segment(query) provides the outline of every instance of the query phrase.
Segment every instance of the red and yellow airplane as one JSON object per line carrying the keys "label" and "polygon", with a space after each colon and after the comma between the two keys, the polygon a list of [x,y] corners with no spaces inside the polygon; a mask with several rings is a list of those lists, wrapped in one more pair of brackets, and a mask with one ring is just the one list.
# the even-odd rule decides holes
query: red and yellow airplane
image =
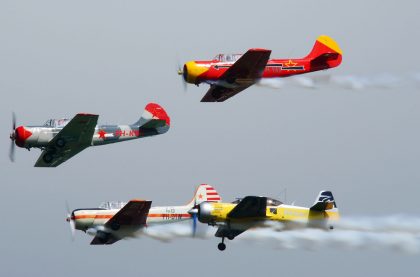
{"label": "red and yellow airplane", "polygon": [[261,78],[273,78],[284,77],[337,67],[342,62],[342,52],[338,44],[331,38],[325,35],[321,35],[317,39],[311,52],[306,57],[297,59],[270,59],[271,50],[258,48],[249,49],[245,54],[218,54],[212,60],[202,61],[190,61],[184,64],[183,69],[178,69],[178,74],[183,76],[184,81],[198,86],[201,83],[206,83],[210,85],[210,88],[200,102],[222,102],[242,91],[254,84]]}
{"label": "red and yellow airplane", "polygon": [[196,218],[201,222],[209,225],[218,227],[215,236],[222,238],[222,242],[218,244],[218,249],[222,251],[226,248],[224,241],[225,237],[231,240],[245,231],[252,228],[273,226],[267,223],[277,222],[281,223],[284,230],[300,228],[310,228],[333,229],[332,221],[339,219],[339,213],[333,196],[330,191],[321,191],[312,207],[308,208],[291,205],[287,205],[278,200],[268,197],[252,196],[248,196],[230,203],[208,202],[203,202],[195,206],[188,212],[196,217],[192,219]]}

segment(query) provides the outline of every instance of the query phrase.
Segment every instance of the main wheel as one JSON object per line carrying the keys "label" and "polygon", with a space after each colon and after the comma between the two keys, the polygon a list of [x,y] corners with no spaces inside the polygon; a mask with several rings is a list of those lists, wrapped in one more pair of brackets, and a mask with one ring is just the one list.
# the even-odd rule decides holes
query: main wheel
{"label": "main wheel", "polygon": [[56,143],[55,143],[57,147],[61,148],[65,146],[66,143],[64,139],[60,138],[61,139],[57,139]]}
{"label": "main wheel", "polygon": [[218,244],[218,248],[220,251],[224,251],[226,248],[226,247],[225,243],[222,242]]}
{"label": "main wheel", "polygon": [[113,222],[115,223],[111,224],[111,229],[115,231],[119,230],[120,228],[120,224]]}
{"label": "main wheel", "polygon": [[53,158],[52,154],[48,152],[43,156],[43,161],[48,164],[52,162]]}

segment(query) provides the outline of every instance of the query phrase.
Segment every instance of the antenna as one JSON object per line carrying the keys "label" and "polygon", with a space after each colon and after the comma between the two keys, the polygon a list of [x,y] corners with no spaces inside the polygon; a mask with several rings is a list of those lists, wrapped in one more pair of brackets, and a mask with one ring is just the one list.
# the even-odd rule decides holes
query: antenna
{"label": "antenna", "polygon": [[284,188],[284,189],[280,191],[280,195],[282,195],[283,193],[284,197],[284,201],[282,202],[287,203],[287,188]]}

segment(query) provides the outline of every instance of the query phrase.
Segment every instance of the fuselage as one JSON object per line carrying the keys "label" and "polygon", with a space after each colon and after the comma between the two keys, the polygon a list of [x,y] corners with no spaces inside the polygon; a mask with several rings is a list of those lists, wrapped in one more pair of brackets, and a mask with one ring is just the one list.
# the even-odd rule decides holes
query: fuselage
{"label": "fuselage", "polygon": [[[120,209],[112,209],[93,208],[89,209],[77,209],[72,212],[71,218],[75,223],[75,228],[79,230],[86,231],[90,229],[102,229],[106,222],[116,214]],[[191,215],[187,212],[192,208],[188,206],[169,206],[167,207],[151,207],[147,217],[146,226],[150,226],[160,224],[165,224],[179,222],[191,219]],[[107,230],[106,231],[112,233],[116,233],[119,231]],[[130,230],[134,232],[139,230],[137,229],[145,226],[141,226],[136,229]]]}
{"label": "fuselage", "polygon": [[334,209],[325,211],[314,211],[306,207],[302,207],[283,204],[272,206],[267,206],[265,216],[261,217],[239,219],[235,218],[229,218],[229,213],[235,208],[237,204],[231,203],[208,203],[209,207],[204,207],[208,214],[203,221],[199,216],[198,218],[201,222],[216,226],[229,224],[232,227],[239,229],[246,229],[249,225],[256,226],[259,222],[262,227],[269,221],[282,223],[282,227],[289,229],[310,227],[323,228],[327,228],[330,222],[340,218],[338,210]]}
{"label": "fuselage", "polygon": [[[179,74],[182,74],[185,82],[197,85],[204,83],[230,88],[233,86],[251,85],[257,81],[255,78],[279,78],[331,68],[338,66],[342,60],[342,52],[338,44],[331,38],[325,35],[321,35],[317,39],[310,53],[302,58],[269,59],[262,70],[261,74],[249,74],[253,69],[257,68],[261,70],[257,60],[248,56],[241,59],[244,54],[218,54],[212,60],[190,61],[184,64],[183,70],[179,70]],[[245,53],[255,52],[271,54],[271,50],[259,48],[252,48]],[[238,60],[241,60],[235,70],[229,74],[224,75]],[[250,76],[251,80],[243,79],[244,76]]]}
{"label": "fuselage", "polygon": [[[336,55],[336,57],[329,59],[322,63],[314,63],[312,58],[294,59],[273,59],[269,60],[262,74],[262,78],[281,78],[325,69],[338,66],[341,62],[341,55],[335,54],[331,54],[331,56]],[[239,54],[234,54],[232,59],[229,61],[220,60],[221,58],[208,61],[192,61],[185,63],[183,71],[183,76],[186,82],[198,85],[201,83],[216,84],[224,86],[228,86],[227,84],[219,83],[219,80],[224,73],[233,65],[240,56]],[[243,80],[243,82],[247,82],[249,80]],[[242,80],[236,80],[236,82],[240,81]]]}
{"label": "fuselage", "polygon": [[[164,132],[164,127],[159,130],[147,129],[142,129],[137,125],[96,125],[94,133],[90,145],[91,146],[95,146],[102,145],[145,137],[155,135]],[[57,122],[59,121],[64,122],[60,125],[48,126],[44,125],[40,126],[19,126],[16,130],[16,145],[25,148],[45,148],[51,140],[62,130],[69,121],[68,119],[61,119],[59,120],[53,120]]]}

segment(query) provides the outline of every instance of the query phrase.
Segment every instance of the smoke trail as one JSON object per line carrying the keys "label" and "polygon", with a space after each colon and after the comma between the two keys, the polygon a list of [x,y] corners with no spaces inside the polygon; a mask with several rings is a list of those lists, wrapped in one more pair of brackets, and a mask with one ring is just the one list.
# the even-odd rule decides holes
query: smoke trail
{"label": "smoke trail", "polygon": [[283,88],[287,82],[286,83],[285,79],[275,78],[264,78],[262,79],[261,79],[256,83],[258,86],[270,88],[277,89]]}
{"label": "smoke trail", "polygon": [[418,254],[420,251],[420,241],[418,236],[414,236],[406,233],[382,233],[341,230],[327,231],[315,229],[306,229],[280,232],[276,232],[271,229],[259,229],[246,232],[240,239],[251,243],[266,244],[277,249],[293,249],[316,250],[328,248],[354,250],[380,250],[387,249],[393,251],[397,251],[409,254]]}
{"label": "smoke trail", "polygon": [[[317,250],[329,248],[337,249],[358,250],[383,250],[396,251],[408,254],[420,254],[420,218],[406,215],[393,215],[385,217],[351,217],[343,218],[334,224],[334,230],[328,231],[317,229],[309,229],[285,230],[283,224],[274,222],[269,222],[265,224],[265,228],[257,228],[249,230],[237,237],[233,242],[259,244],[277,249],[292,249]],[[184,238],[192,238],[191,224],[180,223],[148,227],[143,230],[140,234],[165,242],[169,242],[175,239]],[[213,239],[216,228],[208,227],[205,225],[201,225],[196,237],[203,239]]]}
{"label": "smoke trail", "polygon": [[420,236],[420,218],[406,215],[391,215],[386,217],[347,217],[343,218],[335,224],[334,224],[337,229],[344,230],[362,231],[369,232],[379,232],[388,233],[392,232],[401,233],[406,233]]}
{"label": "smoke trail", "polygon": [[[176,223],[172,224],[160,225],[151,226],[141,230],[141,232],[137,235],[144,235],[154,239],[159,240],[163,242],[169,242],[175,239],[182,238],[192,238],[193,236],[192,231],[192,227],[190,222],[186,223]],[[201,223],[197,228],[196,235],[195,233],[195,238],[199,238],[203,239],[208,238],[214,236],[214,233],[212,233],[215,229]]]}
{"label": "smoke trail", "polygon": [[287,78],[264,78],[257,82],[257,86],[279,89],[283,89],[289,87],[295,87],[309,89],[321,88],[327,86],[341,88],[351,90],[380,89],[389,89],[402,86],[420,86],[420,72],[405,76],[400,76],[388,73],[381,73],[383,74],[371,75],[332,75],[328,74],[300,75]]}

